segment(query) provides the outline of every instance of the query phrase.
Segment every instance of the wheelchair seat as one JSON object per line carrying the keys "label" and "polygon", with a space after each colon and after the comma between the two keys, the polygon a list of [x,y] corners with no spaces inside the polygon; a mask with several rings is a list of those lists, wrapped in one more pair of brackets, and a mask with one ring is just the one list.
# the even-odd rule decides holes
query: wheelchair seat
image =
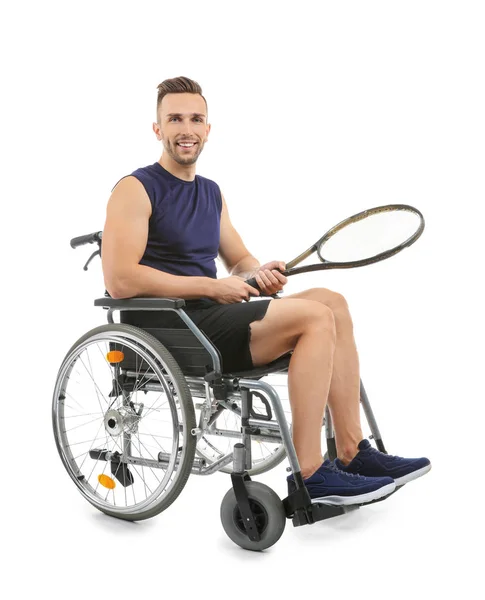
{"label": "wheelchair seat", "polygon": [[162,343],[174,357],[185,375],[199,377],[205,377],[210,372],[214,378],[249,378],[259,379],[269,374],[287,371],[292,353],[288,352],[270,363],[248,370],[240,371],[224,372],[223,363],[219,352],[206,335],[195,326],[183,310],[185,303],[184,299],[174,298],[144,298],[114,299],[108,296],[94,300],[95,306],[101,306],[109,311],[108,320],[112,322],[112,313],[120,310],[120,319],[123,323],[123,313],[135,310],[168,310],[178,313],[181,317],[181,328],[171,328],[143,327],[143,330],[152,335]]}
{"label": "wheelchair seat", "polygon": [[267,375],[275,373],[284,372],[288,371],[289,363],[293,352],[289,352],[269,363],[258,367],[254,367],[253,369],[244,371],[236,371],[228,373],[223,373],[223,377],[251,378],[255,379],[259,379]]}

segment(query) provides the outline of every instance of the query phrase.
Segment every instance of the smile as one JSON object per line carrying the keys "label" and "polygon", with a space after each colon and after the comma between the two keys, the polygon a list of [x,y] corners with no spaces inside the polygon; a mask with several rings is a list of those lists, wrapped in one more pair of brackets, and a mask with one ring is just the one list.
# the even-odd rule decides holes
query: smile
{"label": "smile", "polygon": [[185,149],[189,149],[195,146],[197,144],[194,142],[181,142],[177,143],[178,146]]}

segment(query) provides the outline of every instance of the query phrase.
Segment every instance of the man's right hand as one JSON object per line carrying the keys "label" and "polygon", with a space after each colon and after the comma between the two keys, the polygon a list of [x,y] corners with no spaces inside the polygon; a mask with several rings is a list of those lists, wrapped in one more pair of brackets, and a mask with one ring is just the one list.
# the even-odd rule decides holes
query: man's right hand
{"label": "man's right hand", "polygon": [[229,304],[241,302],[245,300],[249,300],[252,295],[259,296],[260,292],[255,288],[248,285],[242,277],[236,276],[231,276],[214,280],[212,291],[210,298],[221,304]]}

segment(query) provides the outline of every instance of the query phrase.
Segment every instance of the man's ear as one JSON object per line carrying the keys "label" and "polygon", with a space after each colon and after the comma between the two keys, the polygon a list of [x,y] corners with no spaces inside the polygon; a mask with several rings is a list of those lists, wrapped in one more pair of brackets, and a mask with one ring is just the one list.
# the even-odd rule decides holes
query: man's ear
{"label": "man's ear", "polygon": [[209,124],[207,124],[207,128],[206,139],[205,141],[207,142],[208,141],[208,137],[211,129],[211,125]]}
{"label": "man's ear", "polygon": [[159,124],[155,122],[152,124],[152,128],[155,133],[158,140],[161,141],[160,128]]}

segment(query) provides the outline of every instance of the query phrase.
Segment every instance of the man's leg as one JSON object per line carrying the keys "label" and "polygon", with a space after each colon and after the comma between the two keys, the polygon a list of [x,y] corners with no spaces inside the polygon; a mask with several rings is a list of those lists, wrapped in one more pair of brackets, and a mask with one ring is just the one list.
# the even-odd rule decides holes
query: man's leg
{"label": "man's leg", "polygon": [[292,413],[293,441],[304,479],[311,476],[322,464],[321,439],[322,423],[331,380],[335,345],[335,325],[332,311],[321,303],[310,300],[298,299],[287,299],[283,302],[279,300],[270,301],[266,315],[262,320],[251,322],[251,336],[250,349],[254,366],[266,364],[286,353],[293,350],[288,373],[289,394]]}
{"label": "man's leg", "polygon": [[[308,477],[316,470],[315,465],[320,459],[321,428],[327,395],[335,430],[338,456],[336,463],[337,467],[346,471],[376,479],[377,488],[371,491],[372,500],[392,492],[386,482],[394,480],[395,485],[402,485],[427,473],[431,468],[430,460],[424,457],[411,459],[391,456],[378,452],[363,437],[360,424],[360,386],[359,363],[353,335],[353,328],[347,304],[341,295],[325,289],[313,289],[271,302],[264,320],[251,323],[251,328],[256,334],[251,340],[251,351],[255,364],[265,364],[294,348],[288,375],[288,379],[293,419],[293,437],[303,476]],[[333,360],[329,362],[328,347],[323,344],[322,336],[328,338],[329,312],[334,322]],[[313,325],[311,320],[302,318],[309,309],[316,316],[315,305],[327,310],[324,317],[327,326],[322,326],[318,318]],[[303,332],[295,338],[280,336],[288,327],[290,322]],[[364,494],[359,496],[359,501],[369,501]],[[330,477],[332,472],[326,472],[324,479]],[[318,458],[316,452],[317,446],[319,450]]]}
{"label": "man's leg", "polygon": [[336,342],[333,366],[333,370],[328,399],[335,431],[338,458],[347,465],[358,452],[358,444],[364,438],[360,422],[360,376],[358,355],[353,333],[353,324],[346,300],[342,295],[324,288],[314,288],[290,295],[277,301],[285,301],[297,299],[317,301],[330,308],[334,316],[336,329]]}

